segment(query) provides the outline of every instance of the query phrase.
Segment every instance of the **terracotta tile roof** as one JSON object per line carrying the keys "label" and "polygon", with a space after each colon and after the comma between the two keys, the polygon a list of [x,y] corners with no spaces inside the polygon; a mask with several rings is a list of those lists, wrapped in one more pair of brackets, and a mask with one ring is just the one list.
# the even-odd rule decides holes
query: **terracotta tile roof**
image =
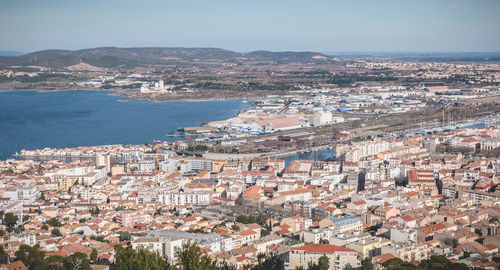
{"label": "terracotta tile roof", "polygon": [[231,254],[225,253],[221,253],[217,255],[216,254],[216,258],[225,259],[229,259],[233,256]]}
{"label": "terracotta tile roof", "polygon": [[383,263],[391,259],[392,259],[396,257],[389,253],[385,253],[387,254],[382,254],[374,257],[377,261],[377,262],[382,264]]}
{"label": "terracotta tile roof", "polygon": [[239,235],[242,236],[246,236],[251,235],[256,233],[255,231],[251,229],[249,229],[239,232]]}
{"label": "terracotta tile roof", "polygon": [[13,270],[25,270],[28,268],[19,260],[5,265],[6,269]]}
{"label": "terracotta tile roof", "polygon": [[258,200],[263,197],[259,192],[261,189],[261,187],[259,186],[253,185],[255,186],[251,186],[246,189],[243,194],[243,197],[247,198],[252,199]]}

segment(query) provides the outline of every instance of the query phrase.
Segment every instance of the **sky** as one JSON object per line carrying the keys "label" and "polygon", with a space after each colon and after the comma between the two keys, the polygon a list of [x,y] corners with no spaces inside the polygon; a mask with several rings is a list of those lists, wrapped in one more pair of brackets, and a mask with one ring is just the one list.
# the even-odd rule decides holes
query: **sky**
{"label": "sky", "polygon": [[112,46],[117,47],[216,47],[241,52],[260,50],[285,51],[352,52],[471,52],[500,51],[500,0],[324,0],[176,0],[135,0],[0,0],[0,50],[11,50],[29,52],[46,49],[77,49]]}

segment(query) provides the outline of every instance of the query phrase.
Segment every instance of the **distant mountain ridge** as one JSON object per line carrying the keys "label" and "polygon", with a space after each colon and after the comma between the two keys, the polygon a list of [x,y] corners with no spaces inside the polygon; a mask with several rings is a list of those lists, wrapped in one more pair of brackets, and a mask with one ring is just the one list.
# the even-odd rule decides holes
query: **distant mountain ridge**
{"label": "distant mountain ridge", "polygon": [[27,53],[16,51],[0,50],[0,56],[20,56],[25,54]]}
{"label": "distant mountain ridge", "polygon": [[126,67],[132,67],[146,65],[179,65],[206,64],[221,62],[235,63],[245,61],[264,61],[281,63],[329,61],[331,57],[321,53],[311,52],[283,52],[257,51],[246,53],[240,53],[228,50],[215,48],[147,47],[131,48],[101,47],[99,48],[85,49],[72,51],[70,50],[45,50],[31,53],[19,56],[0,56],[0,67],[19,66],[44,66],[52,68],[64,68],[81,63],[86,63],[94,66],[107,68]]}

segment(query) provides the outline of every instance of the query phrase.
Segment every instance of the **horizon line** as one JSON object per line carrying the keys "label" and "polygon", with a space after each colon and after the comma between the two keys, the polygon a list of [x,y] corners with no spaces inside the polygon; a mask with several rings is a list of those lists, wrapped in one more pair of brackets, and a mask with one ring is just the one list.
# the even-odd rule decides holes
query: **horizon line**
{"label": "horizon line", "polygon": [[468,51],[424,50],[357,50],[355,51],[341,50],[289,50],[285,49],[281,50],[274,50],[260,49],[245,51],[233,50],[220,47],[202,46],[129,46],[100,46],[98,47],[93,47],[74,49],[67,49],[55,48],[41,49],[30,51],[25,51],[14,49],[0,49],[0,52],[4,52],[20,54],[19,56],[46,51],[75,51],[97,49],[107,48],[126,49],[156,48],[163,48],[167,49],[171,48],[190,49],[218,49],[230,51],[243,54],[262,51],[273,52],[308,52],[326,54],[350,54],[354,55],[359,54],[472,54],[476,53],[487,54],[500,54],[500,50],[496,51],[490,51],[472,50]]}

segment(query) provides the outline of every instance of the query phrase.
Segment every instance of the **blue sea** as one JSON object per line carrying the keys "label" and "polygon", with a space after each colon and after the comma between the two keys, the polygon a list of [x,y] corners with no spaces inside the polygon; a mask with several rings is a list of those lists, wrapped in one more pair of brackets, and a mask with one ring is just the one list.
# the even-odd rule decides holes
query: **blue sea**
{"label": "blue sea", "polygon": [[[180,127],[197,126],[204,122],[226,119],[232,117],[248,106],[240,100],[227,100],[188,102],[177,101],[173,102],[153,102],[109,95],[109,91],[82,91],[73,91],[43,92],[31,91],[14,91],[0,92],[0,160],[5,160],[15,153],[23,149],[39,149],[47,147],[58,148],[84,146],[112,144],[139,144],[150,143],[154,140],[175,140],[164,135],[173,131]],[[121,103],[117,100],[129,100]]]}

